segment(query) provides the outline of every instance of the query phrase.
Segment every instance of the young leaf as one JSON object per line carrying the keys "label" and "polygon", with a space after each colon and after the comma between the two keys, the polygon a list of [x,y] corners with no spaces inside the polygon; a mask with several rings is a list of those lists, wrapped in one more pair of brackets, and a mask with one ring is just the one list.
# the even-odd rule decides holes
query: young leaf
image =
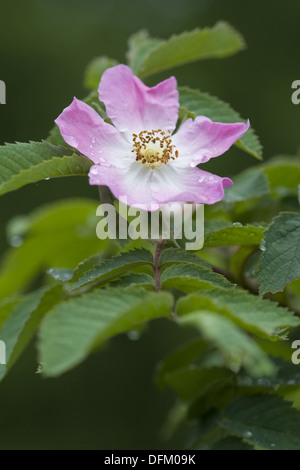
{"label": "young leaf", "polygon": [[127,56],[128,64],[132,70],[134,74],[138,73],[144,61],[152,50],[155,49],[165,41],[155,38],[151,38],[146,30],[141,30],[130,37],[128,41],[128,45],[129,49],[126,55]]}
{"label": "young leaf", "polygon": [[212,28],[197,29],[170,37],[168,40],[158,43],[157,47],[150,46],[149,41],[145,43],[148,47],[149,54],[141,53],[143,60],[139,58],[137,67],[135,62],[135,69],[139,76],[144,77],[181,65],[202,59],[226,57],[236,53],[244,48],[244,41],[241,35],[231,26],[224,22],[219,22]]}
{"label": "young leaf", "polygon": [[295,212],[288,212],[277,215],[265,233],[264,242],[264,248],[259,267],[258,276],[260,280],[260,293],[263,294],[267,292],[277,292],[283,290],[285,286],[294,280],[300,278],[300,214]]}
{"label": "young leaf", "polygon": [[284,401],[281,397],[274,395],[256,395],[234,399],[225,411],[223,417],[219,420],[220,425],[230,432],[245,439],[250,443],[271,450],[298,450],[300,446],[300,412],[292,407],[291,403]]}
{"label": "young leaf", "polygon": [[[201,92],[197,90],[193,90],[186,87],[179,87],[180,95],[180,103],[181,107],[185,108],[195,117],[199,115],[203,115],[215,121],[228,123],[242,121],[242,119],[239,114],[230,107],[227,103],[223,102],[217,98],[206,93]],[[252,125],[246,133],[236,144],[238,147],[260,160],[262,159],[262,147],[258,138],[254,131]]]}
{"label": "young leaf", "polygon": [[39,342],[40,359],[44,364],[45,375],[56,376],[79,364],[95,347],[99,347],[105,341],[116,335],[137,327],[154,318],[169,316],[171,312],[173,300],[171,295],[167,293],[151,293],[138,289],[133,290],[114,288],[108,288],[104,290],[95,290],[82,296],[71,299],[56,306],[46,317],[41,327]]}
{"label": "young leaf", "polygon": [[101,77],[105,70],[118,64],[118,62],[114,59],[109,58],[105,56],[101,56],[93,59],[88,65],[85,72],[84,82],[84,86],[88,89],[93,90],[98,88],[100,81]]}
{"label": "young leaf", "polygon": [[261,337],[267,337],[276,340],[285,338],[284,334],[287,328],[300,325],[300,319],[295,316],[287,308],[279,307],[273,302],[250,294],[242,289],[229,289],[213,288],[215,289],[203,290],[180,299],[177,303],[177,311],[180,316],[197,310],[208,310],[221,313],[232,320],[239,326]]}

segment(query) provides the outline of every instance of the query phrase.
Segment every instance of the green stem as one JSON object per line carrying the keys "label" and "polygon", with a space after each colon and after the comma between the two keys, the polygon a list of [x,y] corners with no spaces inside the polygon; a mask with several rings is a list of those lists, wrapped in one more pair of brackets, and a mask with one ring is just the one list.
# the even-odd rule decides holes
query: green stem
{"label": "green stem", "polygon": [[163,246],[164,242],[164,240],[159,240],[157,243],[157,245],[154,260],[154,277],[156,290],[159,291],[161,290],[160,271],[159,266],[159,261]]}

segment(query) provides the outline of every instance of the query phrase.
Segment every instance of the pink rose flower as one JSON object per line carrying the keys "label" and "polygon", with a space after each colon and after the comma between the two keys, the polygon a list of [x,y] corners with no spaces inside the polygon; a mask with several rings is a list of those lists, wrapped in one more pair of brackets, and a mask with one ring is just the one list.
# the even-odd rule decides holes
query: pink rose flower
{"label": "pink rose flower", "polygon": [[126,195],[129,205],[150,211],[170,202],[191,202],[209,204],[214,204],[223,198],[225,188],[233,185],[229,178],[217,176],[198,168],[197,165],[205,162],[226,152],[249,129],[249,123],[224,123],[214,122],[203,116],[187,119],[173,135],[178,118],[179,102],[176,79],[172,77],[152,87],[147,87],[138,77],[134,76],[130,68],[124,65],[118,65],[104,71],[99,87],[99,99],[106,105],[106,112],[113,124],[106,123],[95,110],[83,102],[75,98],[56,120],[62,136],[67,143],[89,158],[94,164],[89,171],[89,181],[91,185],[107,185],[118,200]]}

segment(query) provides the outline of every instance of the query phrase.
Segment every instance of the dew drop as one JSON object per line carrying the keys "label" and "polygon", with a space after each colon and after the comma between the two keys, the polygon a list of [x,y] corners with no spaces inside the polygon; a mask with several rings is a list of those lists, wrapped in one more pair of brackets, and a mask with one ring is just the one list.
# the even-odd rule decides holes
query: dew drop
{"label": "dew drop", "polygon": [[289,385],[295,385],[295,380],[291,379],[292,380],[288,380],[287,383]]}
{"label": "dew drop", "polygon": [[251,438],[253,434],[251,431],[245,431],[243,434],[244,437],[247,438]]}
{"label": "dew drop", "polygon": [[135,341],[139,339],[140,337],[141,336],[139,331],[135,330],[132,330],[128,332],[127,335],[130,340]]}
{"label": "dew drop", "polygon": [[77,148],[78,146],[78,141],[75,137],[71,136],[69,136],[68,140],[70,141],[68,142],[71,147]]}
{"label": "dew drop", "polygon": [[243,226],[242,223],[238,222],[234,222],[233,225],[234,226]]}
{"label": "dew drop", "polygon": [[198,181],[201,183],[205,180],[205,177],[203,176],[201,176]]}
{"label": "dew drop", "polygon": [[97,166],[93,166],[90,171],[90,173],[94,175],[98,175],[99,171],[98,167]]}
{"label": "dew drop", "polygon": [[9,243],[11,246],[16,248],[19,247],[23,244],[23,238],[17,235],[14,236],[13,236],[9,239]]}
{"label": "dew drop", "polygon": [[259,249],[260,247],[260,250],[264,252],[266,249],[266,243],[264,239],[263,239],[260,244]]}
{"label": "dew drop", "polygon": [[275,443],[271,443],[270,446],[274,448],[275,447]]}
{"label": "dew drop", "polygon": [[208,180],[209,178],[209,181],[213,181],[214,179],[214,177],[213,176],[209,176]]}
{"label": "dew drop", "polygon": [[96,140],[95,138],[91,138],[93,139],[91,140],[93,144],[97,141]]}
{"label": "dew drop", "polygon": [[257,384],[260,386],[262,386],[267,387],[271,385],[271,383],[269,379],[267,378],[260,378],[257,380]]}

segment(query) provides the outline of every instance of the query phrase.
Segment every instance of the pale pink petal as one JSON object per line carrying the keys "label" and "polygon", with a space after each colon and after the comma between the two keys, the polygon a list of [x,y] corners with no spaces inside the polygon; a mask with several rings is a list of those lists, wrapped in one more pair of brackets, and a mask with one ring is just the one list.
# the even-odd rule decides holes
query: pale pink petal
{"label": "pale pink petal", "polygon": [[114,165],[120,167],[125,167],[129,165],[132,160],[131,146],[122,135],[118,132],[114,126],[104,122],[97,112],[85,103],[75,98],[70,106],[63,110],[60,116],[55,121],[59,128],[62,136],[67,143],[89,158],[95,163],[100,163],[107,166]]}
{"label": "pale pink petal", "polygon": [[90,169],[89,176],[89,181],[91,185],[103,185],[108,186],[111,191],[116,198],[121,199],[126,198],[128,205],[148,211],[155,210],[155,208],[150,206],[157,203],[153,197],[151,189],[151,182],[153,171],[140,163],[134,162],[128,169],[124,169],[113,167],[102,167],[99,165],[95,165]]}
{"label": "pale pink petal", "polygon": [[221,200],[224,195],[224,188],[232,186],[232,181],[228,178],[223,178],[197,168],[186,168],[180,169],[166,164],[166,167],[154,173],[152,181],[152,192],[154,199],[161,203],[174,202],[191,202],[209,204],[213,204]]}
{"label": "pale pink petal", "polygon": [[91,185],[107,185],[117,199],[126,197],[128,205],[150,211],[155,210],[162,205],[168,202],[193,202],[198,203],[213,204],[221,200],[224,195],[224,188],[232,186],[232,181],[228,178],[223,178],[204,171],[197,168],[178,169],[169,165],[167,165],[160,169],[151,169],[139,163],[134,162],[129,169],[124,169],[112,167],[103,167],[96,165],[91,168],[89,175]]}
{"label": "pale pink petal", "polygon": [[131,139],[133,133],[138,133],[143,130],[161,129],[166,130],[170,129],[171,133],[175,128],[178,117],[179,102],[176,79],[172,77],[151,88],[147,87],[138,77],[134,76],[130,68],[124,65],[118,65],[106,70],[102,76],[99,88],[99,99],[105,104],[107,114],[117,128],[122,132],[126,132],[128,139]]}
{"label": "pale pink petal", "polygon": [[214,122],[207,118],[199,115],[195,120],[189,119],[181,125],[177,133],[172,136],[172,140],[180,156],[174,162],[175,166],[182,168],[193,166],[206,162],[211,158],[219,156],[228,150],[236,141],[242,137],[249,127],[249,120],[246,124],[242,123],[224,123]]}

